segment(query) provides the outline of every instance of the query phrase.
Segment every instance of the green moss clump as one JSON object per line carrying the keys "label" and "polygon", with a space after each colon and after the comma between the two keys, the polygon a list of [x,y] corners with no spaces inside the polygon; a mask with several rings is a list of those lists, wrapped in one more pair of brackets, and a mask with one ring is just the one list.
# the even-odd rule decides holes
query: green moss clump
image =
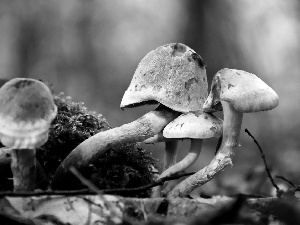
{"label": "green moss clump", "polygon": [[[60,164],[73,149],[77,147],[81,142],[97,133],[111,128],[106,120],[102,115],[98,115],[94,112],[90,112],[80,103],[72,101],[70,97],[66,97],[62,94],[53,97],[58,108],[58,112],[57,116],[53,121],[50,128],[48,141],[37,151],[37,158],[51,181],[53,175]],[[90,169],[90,177],[86,177],[89,179],[101,189],[124,188],[132,188],[145,185],[153,181],[153,176],[152,169],[156,162],[153,158],[150,152],[140,148],[137,148],[135,144],[129,144],[116,147],[106,152]],[[131,194],[131,196],[142,197],[148,197],[149,191],[141,193]],[[79,184],[78,189],[83,187]]]}

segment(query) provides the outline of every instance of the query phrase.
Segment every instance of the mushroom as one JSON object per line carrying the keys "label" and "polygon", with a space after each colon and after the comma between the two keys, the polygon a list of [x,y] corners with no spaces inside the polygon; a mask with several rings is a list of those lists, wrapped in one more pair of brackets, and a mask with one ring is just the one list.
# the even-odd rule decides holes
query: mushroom
{"label": "mushroom", "polygon": [[[201,112],[196,114],[192,113],[183,114],[178,117],[173,121],[166,126],[163,131],[163,136],[169,140],[176,139],[174,140],[191,139],[191,144],[189,152],[186,157],[176,164],[172,166],[163,172],[158,178],[170,176],[179,172],[183,171],[191,166],[197,159],[201,151],[203,139],[212,138],[212,137],[219,138],[222,133],[222,122],[223,121],[211,114]],[[161,191],[161,186],[157,186],[152,189],[152,197],[160,197]]]}
{"label": "mushroom", "polygon": [[2,86],[0,90],[0,140],[4,146],[11,148],[11,155],[12,159],[11,163],[11,167],[13,175],[14,191],[31,191],[35,189],[36,170],[35,153],[35,148],[36,148],[44,144],[48,138],[48,132],[51,122],[55,117],[57,112],[57,108],[55,104],[50,90],[45,84],[35,79],[23,78],[16,78],[9,81]]}
{"label": "mushroom", "polygon": [[[153,60],[154,52],[148,54],[148,57],[143,59],[141,69],[136,71],[135,75],[132,80],[130,85],[123,97],[121,104],[121,108],[126,107],[144,102],[151,102],[154,100],[176,111],[182,112],[197,111],[200,109],[198,108],[191,109],[188,105],[192,102],[196,103],[197,107],[203,104],[201,99],[207,95],[207,84],[206,71],[200,71],[200,77],[190,76],[184,68],[180,69],[181,65],[174,61],[180,58],[184,59],[184,64],[191,62],[199,64],[200,68],[204,66],[204,63],[200,56],[188,47],[182,44],[171,44],[162,47],[168,47],[171,45],[171,51],[166,52],[157,49],[160,53],[159,57]],[[171,140],[173,141],[165,141],[165,154],[163,171],[176,163],[177,147],[177,141]],[[188,89],[192,86],[200,94],[196,97],[196,92],[187,93],[185,89]],[[159,75],[154,73],[155,68],[162,64],[164,65]],[[180,103],[178,102],[178,97],[186,99]],[[152,74],[154,76],[144,76],[148,73]],[[181,82],[185,79],[184,88]],[[175,77],[181,79],[175,81]]]}
{"label": "mushroom", "polygon": [[116,128],[101,132],[84,141],[71,152],[58,168],[54,175],[52,186],[53,189],[73,189],[73,184],[76,180],[68,169],[72,166],[79,170],[83,175],[87,173],[87,168],[109,149],[122,144],[140,142],[160,132],[166,125],[177,117],[179,113],[193,111],[200,111],[207,95],[207,82],[205,66],[204,62],[200,56],[187,46],[179,43],[173,44],[161,46],[147,54],[138,65],[131,82],[122,99],[121,104],[121,108],[128,108],[138,106],[143,104],[160,103],[157,109],[148,113],[134,121]]}
{"label": "mushroom", "polygon": [[223,110],[224,117],[223,128],[223,139],[219,150],[209,165],[199,171],[195,174],[187,178],[179,184],[169,193],[168,197],[183,197],[188,195],[191,191],[207,182],[227,166],[232,164],[231,157],[234,154],[233,149],[239,145],[239,138],[243,115],[243,113],[247,113],[271,110],[279,105],[279,99],[275,91],[255,75],[241,70],[229,69],[221,69],[214,77],[212,82],[211,91],[203,106],[203,110],[207,112],[211,112]]}

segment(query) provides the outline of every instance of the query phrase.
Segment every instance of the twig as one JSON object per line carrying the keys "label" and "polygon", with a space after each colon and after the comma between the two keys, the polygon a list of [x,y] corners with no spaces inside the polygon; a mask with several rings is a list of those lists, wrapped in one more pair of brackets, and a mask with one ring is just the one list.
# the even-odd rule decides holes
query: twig
{"label": "twig", "polygon": [[87,179],[82,175],[73,167],[71,167],[70,170],[82,183],[83,184],[87,187],[94,192],[99,195],[103,195],[103,191],[102,191],[95,185]]}
{"label": "twig", "polygon": [[137,192],[146,190],[156,186],[161,185],[166,181],[177,179],[182,178],[180,177],[186,176],[193,175],[195,172],[180,174],[174,174],[174,175],[161,178],[147,185],[136,188],[124,189],[113,189],[101,191],[93,184],[85,178],[77,171],[73,168],[70,168],[70,169],[72,173],[78,173],[76,176],[81,180],[81,182],[91,189],[91,190],[96,192],[97,194],[99,190],[103,195],[104,191],[106,194],[113,194],[133,192]]}
{"label": "twig", "polygon": [[60,191],[47,191],[29,192],[18,192],[4,191],[0,192],[0,198],[3,197],[26,197],[49,196],[66,196],[85,195],[95,195],[95,192],[90,190],[91,189],[84,189],[80,190],[76,190]]}
{"label": "twig", "polygon": [[295,188],[297,188],[297,186],[291,181],[282,176],[276,175],[275,177],[283,180],[288,183]]}
{"label": "twig", "polygon": [[[143,191],[151,188],[155,186],[160,185],[166,181],[171,180],[178,179],[184,176],[187,176],[192,175],[196,172],[189,172],[191,173],[176,174],[168,177],[164,177],[155,181],[152,183],[141,187],[128,189],[111,189],[101,190],[96,187],[97,192],[92,189],[93,188],[85,189],[78,190],[50,191],[28,192],[14,192],[8,191],[0,192],[0,198],[3,197],[21,197],[42,196],[65,196],[86,195],[93,195],[98,194],[99,190],[102,194],[118,194],[123,193]],[[92,186],[96,186],[93,183]]]}
{"label": "twig", "polygon": [[109,211],[115,215],[115,212],[114,207],[111,202],[108,201],[104,198],[103,193],[99,188],[87,179],[73,167],[70,167],[70,171],[86,186],[92,191],[96,193],[101,200],[103,201],[104,205]]}
{"label": "twig", "polygon": [[278,193],[279,190],[280,192],[280,189],[275,182],[272,177],[268,167],[267,164],[265,156],[265,154],[264,154],[262,149],[257,141],[254,137],[249,131],[246,127],[245,131],[254,141],[254,142],[258,147],[260,151],[261,155],[262,158],[265,166],[265,169],[272,184],[276,189]]}
{"label": "twig", "polygon": [[191,173],[186,173],[174,174],[170,176],[163,177],[155,181],[154,182],[144,186],[136,188],[128,189],[121,189],[125,192],[139,191],[143,191],[151,188],[157,186],[161,185],[165,182],[171,180],[179,179],[180,178],[184,176],[189,176],[195,174],[195,172],[189,172]]}
{"label": "twig", "polygon": [[296,185],[291,181],[282,176],[280,176],[276,175],[275,177],[283,180],[290,184],[293,187],[291,188],[290,189],[286,191],[288,197],[289,196],[295,196],[295,193],[300,191],[300,185],[296,186],[298,185]]}

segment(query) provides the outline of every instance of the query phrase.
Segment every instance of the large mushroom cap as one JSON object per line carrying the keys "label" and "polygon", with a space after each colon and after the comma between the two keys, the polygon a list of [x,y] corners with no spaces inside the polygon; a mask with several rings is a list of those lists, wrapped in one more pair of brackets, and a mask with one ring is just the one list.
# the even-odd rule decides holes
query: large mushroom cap
{"label": "large mushroom cap", "polygon": [[212,85],[211,92],[205,103],[203,107],[204,111],[213,111],[210,109],[219,109],[220,101],[227,101],[238,111],[245,113],[263,111],[270,110],[274,108],[279,105],[279,100],[278,96],[275,91],[259,78],[255,75],[241,70],[229,69],[226,68],[221,70],[214,76]]}
{"label": "large mushroom cap", "polygon": [[204,61],[202,59],[198,54],[186,45],[178,43],[167,44],[152,51],[145,56],[139,64],[135,72],[131,82],[123,97],[120,108],[131,107],[139,103],[156,101],[176,111],[182,112],[197,111],[202,111],[202,106],[207,96],[207,79]]}
{"label": "large mushroom cap", "polygon": [[48,130],[51,122],[57,114],[57,108],[55,104],[50,90],[45,84],[35,79],[23,78],[15,78],[4,84],[0,90],[0,140],[5,146],[19,149],[34,148],[43,144],[48,140]]}
{"label": "large mushroom cap", "polygon": [[199,139],[214,138],[212,137],[219,138],[222,134],[222,125],[223,121],[211,114],[205,113],[197,114],[191,113],[183,114],[178,117],[166,126],[163,131],[163,136],[167,138],[188,138]]}

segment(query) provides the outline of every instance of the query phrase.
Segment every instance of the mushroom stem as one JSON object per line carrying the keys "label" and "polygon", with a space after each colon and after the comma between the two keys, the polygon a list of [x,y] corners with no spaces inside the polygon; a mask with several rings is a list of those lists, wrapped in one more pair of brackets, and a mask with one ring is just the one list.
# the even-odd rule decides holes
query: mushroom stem
{"label": "mushroom stem", "polygon": [[[11,148],[3,147],[1,148],[0,149],[0,163],[1,179],[5,180],[6,179],[10,178],[13,176],[12,173],[11,165],[12,157],[12,150]],[[43,168],[37,159],[35,157],[36,167],[36,172],[35,189],[40,189],[45,190],[47,189],[49,184],[49,180]]]}
{"label": "mushroom stem", "polygon": [[[164,171],[176,164],[177,152],[178,141],[173,139],[172,141],[166,141],[165,144],[165,154],[163,167],[163,171]],[[153,192],[157,193],[152,196],[153,197],[160,197],[161,189],[162,189],[162,185],[160,185],[153,188],[153,190],[157,190]],[[165,139],[167,139],[166,137]]]}
{"label": "mushroom stem", "polygon": [[162,131],[152,137],[149,138],[143,141],[144,144],[152,144],[161,142],[165,142],[165,153],[163,165],[163,171],[164,171],[168,168],[176,163],[178,141],[172,138],[166,138],[163,136],[163,132]]}
{"label": "mushroom stem", "polygon": [[[186,157],[179,162],[169,168],[162,173],[158,178],[159,179],[163,177],[171,176],[188,168],[195,162],[200,154],[202,146],[203,140],[201,139],[191,139],[191,146],[189,152]],[[161,193],[162,185],[161,186],[157,186],[152,189],[152,197],[160,197]]]}
{"label": "mushroom stem", "polygon": [[179,113],[168,108],[162,105],[160,105],[157,109],[148,113],[132,122],[97,134],[89,138],[76,147],[66,158],[61,164],[56,171],[51,185],[53,189],[61,189],[70,190],[74,188],[74,183],[78,183],[77,179],[69,170],[70,167],[75,167],[81,174],[86,175],[89,167],[92,164],[108,150],[123,144],[130,143],[140,142],[160,132],[166,125],[177,117]]}
{"label": "mushroom stem", "polygon": [[14,190],[15,192],[22,191],[34,191],[35,187],[36,173],[35,150],[36,149],[12,149],[11,154],[12,159],[11,164],[11,168],[13,175]]}
{"label": "mushroom stem", "polygon": [[174,174],[184,170],[190,167],[197,159],[200,154],[202,146],[203,140],[201,139],[191,139],[191,146],[189,152],[186,157],[176,164],[172,166],[166,170],[161,174],[159,178],[160,178],[173,175]]}
{"label": "mushroom stem", "polygon": [[175,164],[176,164],[177,150],[178,141],[177,140],[174,140],[170,141],[166,141],[165,144],[165,156],[164,160],[163,171],[164,171]]}
{"label": "mushroom stem", "polygon": [[239,139],[241,126],[243,117],[243,113],[236,111],[229,103],[225,101],[221,101],[222,106],[224,115],[223,128],[223,138],[221,146],[218,152],[209,164],[193,175],[187,178],[177,185],[168,195],[168,197],[184,197],[186,196],[195,189],[211,180],[221,171],[227,166],[232,164],[231,156],[234,154],[233,149],[239,145]]}
{"label": "mushroom stem", "polygon": [[224,116],[223,127],[223,134],[222,143],[220,149],[221,152],[231,155],[233,152],[233,148],[238,146],[239,145],[239,141],[241,126],[242,125],[243,113],[236,110],[229,103],[225,101],[221,101],[221,102],[223,109]]}

